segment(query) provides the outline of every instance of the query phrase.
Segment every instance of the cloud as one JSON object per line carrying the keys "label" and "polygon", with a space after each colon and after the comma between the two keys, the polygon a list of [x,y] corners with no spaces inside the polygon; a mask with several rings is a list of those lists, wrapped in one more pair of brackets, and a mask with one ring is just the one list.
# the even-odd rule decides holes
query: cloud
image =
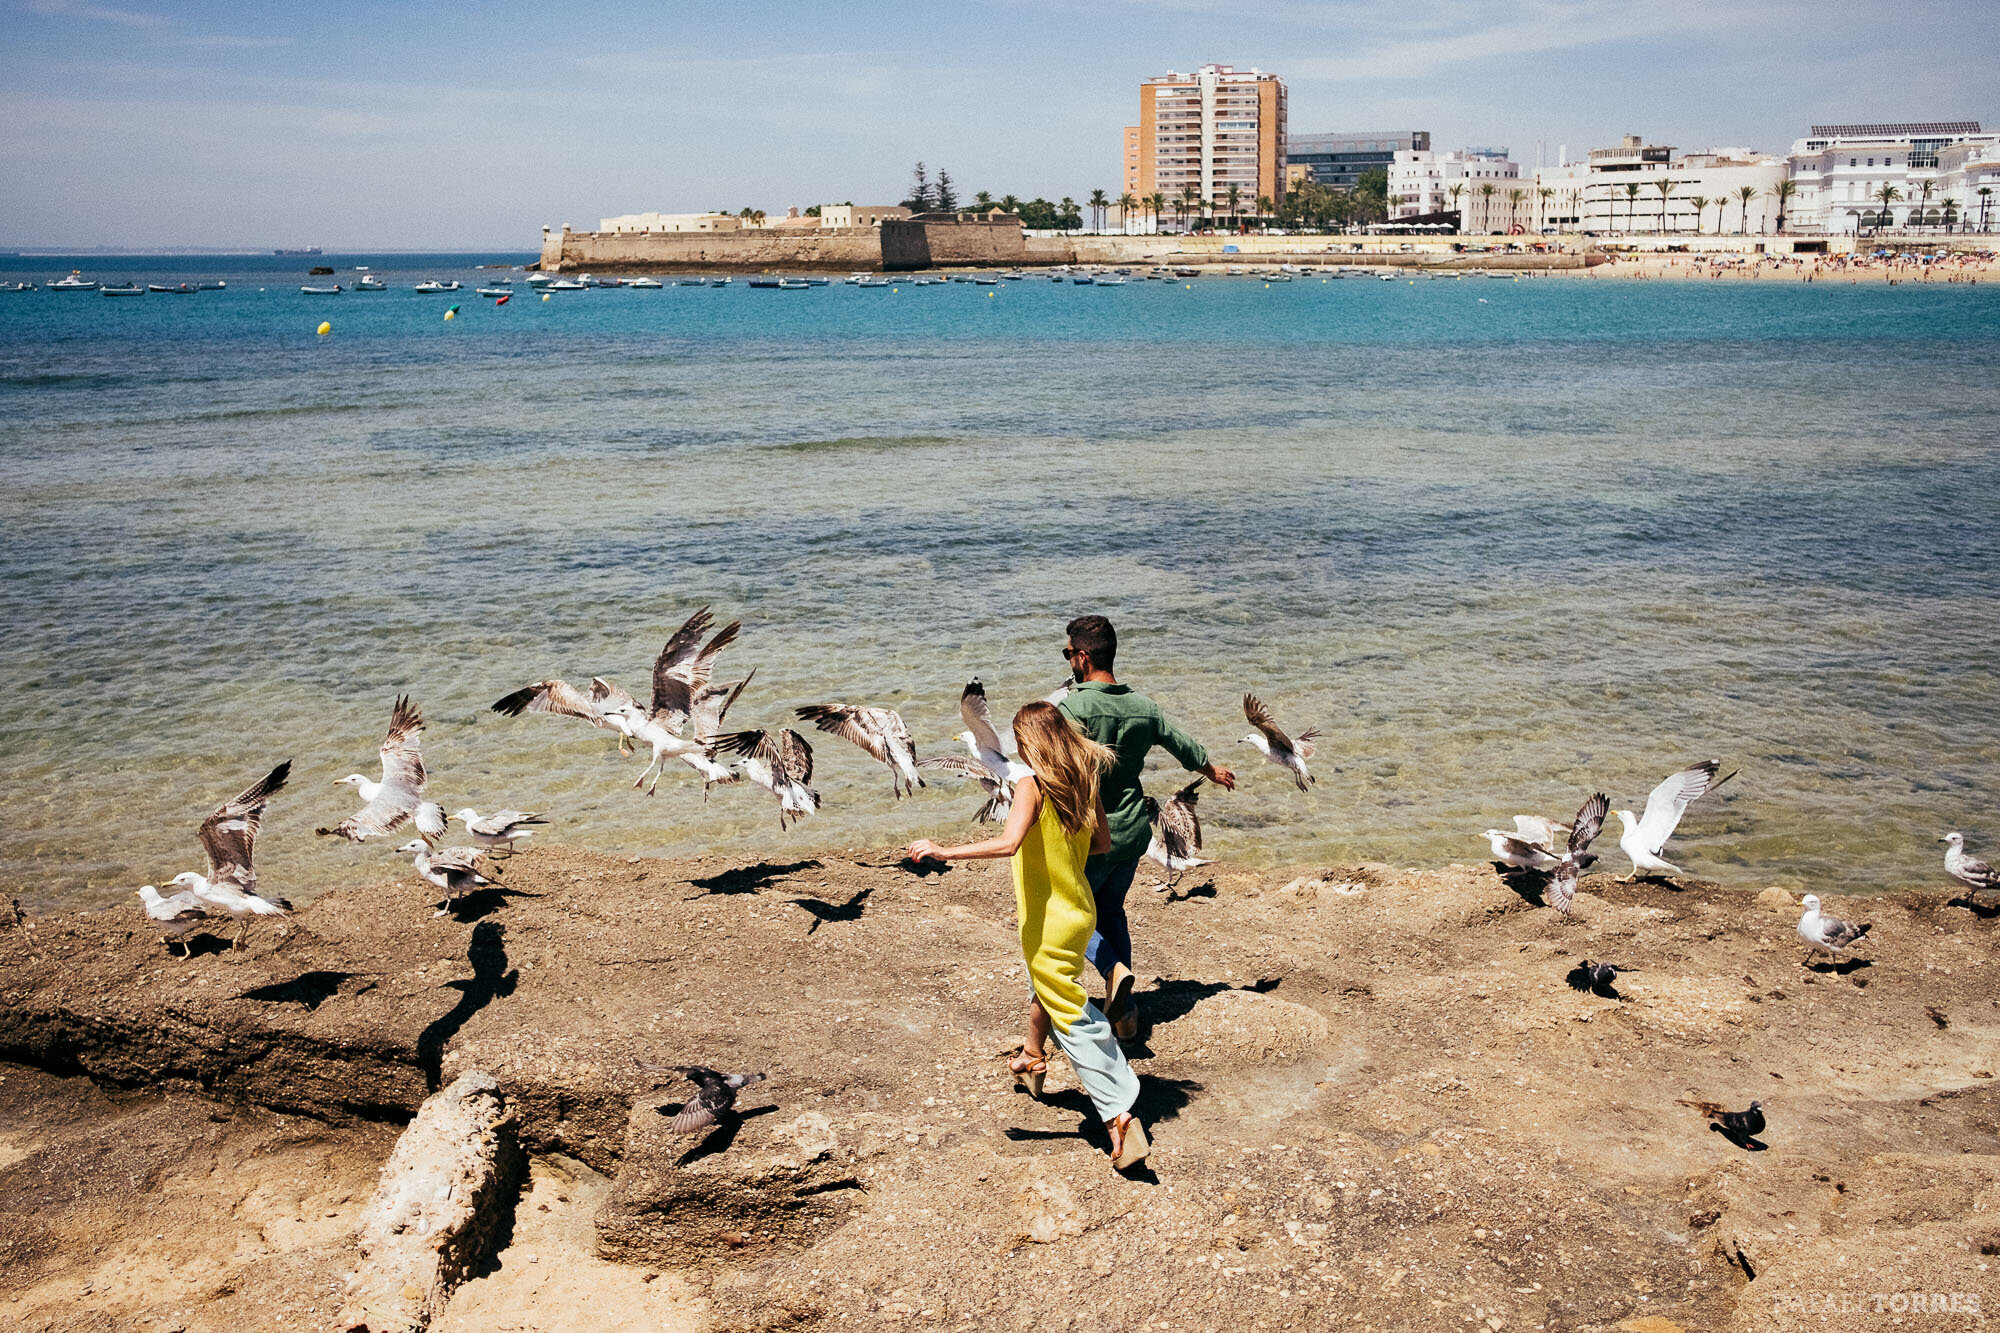
{"label": "cloud", "polygon": [[25,0],[23,7],[28,12],[47,17],[72,17],[133,27],[146,28],[163,26],[171,22],[167,16],[148,12],[123,9],[83,2],[83,0]]}
{"label": "cloud", "polygon": [[188,38],[181,44],[192,47],[214,49],[243,49],[248,50],[287,47],[295,44],[291,37],[261,37],[230,35],[208,35]]}

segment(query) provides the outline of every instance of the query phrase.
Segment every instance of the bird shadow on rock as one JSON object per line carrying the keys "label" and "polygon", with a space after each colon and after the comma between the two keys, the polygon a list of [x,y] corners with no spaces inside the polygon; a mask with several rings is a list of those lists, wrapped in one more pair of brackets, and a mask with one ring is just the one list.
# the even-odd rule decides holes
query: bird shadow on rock
{"label": "bird shadow on rock", "polygon": [[1754,1137],[1731,1130],[1720,1124],[1711,1123],[1710,1129],[1721,1135],[1735,1146],[1749,1152],[1762,1152],[1768,1150],[1769,1145]]}
{"label": "bird shadow on rock", "polygon": [[1241,986],[1228,982],[1202,982],[1190,980],[1159,978],[1149,990],[1140,993],[1140,1014],[1142,1025],[1147,1029],[1162,1026],[1186,1016],[1201,1001],[1226,991],[1240,990],[1258,994],[1268,993],[1278,988],[1282,978],[1263,978]]}
{"label": "bird shadow on rock", "polygon": [[[717,1123],[675,1162],[678,1167],[686,1167],[705,1158],[723,1153],[732,1145],[744,1121],[756,1117],[775,1113],[779,1109],[772,1104],[739,1112],[733,1112],[718,1118]],[[684,1107],[685,1103],[659,1106],[657,1113],[663,1116],[677,1116]]]}
{"label": "bird shadow on rock", "polygon": [[787,875],[821,867],[821,862],[815,858],[787,863],[766,861],[753,865],[733,868],[712,876],[690,879],[688,883],[702,892],[694,896],[752,894],[771,886]]}
{"label": "bird shadow on rock", "polygon": [[1843,959],[1832,962],[1810,962],[1805,965],[1807,971],[1822,975],[1833,975],[1844,976],[1873,966],[1872,960],[1857,957]]}
{"label": "bird shadow on rock", "polygon": [[306,972],[287,981],[267,984],[240,993],[237,998],[265,1002],[301,1004],[307,1010],[314,1010],[337,993],[344,982],[360,974],[347,972],[316,970]]}
{"label": "bird shadow on rock", "polygon": [[516,898],[539,898],[547,895],[512,889],[500,883],[459,895],[450,906],[449,915],[457,922],[467,924],[479,921],[501,908],[508,900]]}
{"label": "bird shadow on rock", "polygon": [[1992,919],[2000,916],[2000,899],[1985,903],[1978,902],[1976,895],[1968,894],[1949,900],[1945,906],[1967,909],[1982,919]]}
{"label": "bird shadow on rock", "polygon": [[1599,986],[1592,982],[1587,970],[1580,965],[1573,968],[1565,977],[1567,984],[1574,990],[1591,994],[1621,1002],[1625,998],[1616,988],[1615,983]]}
{"label": "bird shadow on rock", "polygon": [[460,990],[460,998],[452,1009],[426,1026],[417,1038],[416,1052],[431,1091],[441,1087],[441,1063],[445,1046],[473,1016],[497,998],[513,994],[519,973],[509,969],[504,943],[504,928],[497,922],[481,921],[474,927],[466,956],[474,972],[473,978],[447,983],[445,988]]}
{"label": "bird shadow on rock", "polygon": [[1545,872],[1510,866],[1497,861],[1492,863],[1501,882],[1532,906],[1541,907],[1546,906],[1544,894],[1551,877]]}
{"label": "bird shadow on rock", "polygon": [[1196,898],[1214,899],[1218,894],[1213,879],[1201,883],[1192,886],[1184,892],[1180,892],[1169,886],[1163,901],[1170,904],[1183,902]]}
{"label": "bird shadow on rock", "polygon": [[186,948],[186,957],[213,956],[230,952],[232,947],[230,940],[224,937],[204,932],[200,932],[188,936],[180,941]]}
{"label": "bird shadow on rock", "polygon": [[795,898],[790,900],[792,904],[800,907],[815,918],[812,924],[805,933],[810,936],[822,925],[831,922],[850,922],[859,920],[865,909],[866,900],[874,890],[874,885],[859,890],[841,903],[831,903],[815,898]]}

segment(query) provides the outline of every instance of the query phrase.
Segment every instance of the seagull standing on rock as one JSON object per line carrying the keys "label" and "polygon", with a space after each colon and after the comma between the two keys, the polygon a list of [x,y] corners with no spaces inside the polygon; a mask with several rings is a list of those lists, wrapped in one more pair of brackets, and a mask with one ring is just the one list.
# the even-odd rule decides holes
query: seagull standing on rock
{"label": "seagull standing on rock", "polygon": [[1547,893],[1547,902],[1566,918],[1570,914],[1582,869],[1596,859],[1587,850],[1600,832],[1608,810],[1608,797],[1602,792],[1593,794],[1577,812],[1564,852],[1556,861]]}
{"label": "seagull standing on rock", "polygon": [[1975,894],[1984,891],[2000,891],[2000,873],[1996,873],[1988,863],[1970,856],[1965,852],[1963,834],[1953,831],[1940,840],[1948,844],[1945,854],[1945,867],[1948,873],[1968,886]]}
{"label": "seagull standing on rock", "polygon": [[413,855],[413,865],[422,878],[445,892],[444,904],[433,914],[440,918],[448,913],[459,896],[495,882],[479,872],[480,849],[471,847],[456,847],[433,850],[430,844],[421,839],[415,839],[397,849],[401,853]]}
{"label": "seagull standing on rock", "polygon": [[1571,828],[1539,816],[1517,814],[1513,817],[1516,827],[1514,832],[1489,828],[1483,835],[1488,839],[1495,860],[1514,868],[1547,872],[1555,868],[1558,861],[1557,850],[1560,841],[1568,838]]}
{"label": "seagull standing on rock", "polygon": [[1835,959],[1849,952],[1867,935],[1872,923],[1852,924],[1822,912],[1820,900],[1816,895],[1808,894],[1800,901],[1804,911],[1797,927],[1798,936],[1810,949],[1823,951]]}
{"label": "seagull standing on rock", "polygon": [[1257,730],[1242,740],[1254,746],[1273,764],[1287,771],[1300,791],[1304,791],[1317,780],[1308,770],[1306,763],[1314,754],[1319,731],[1316,727],[1305,730],[1294,739],[1280,729],[1268,708],[1253,694],[1246,693],[1242,699],[1246,718]]}
{"label": "seagull standing on rock", "polygon": [[[245,948],[243,938],[250,922],[259,916],[283,916],[293,911],[289,902],[281,898],[268,898],[256,893],[257,880],[252,861],[255,838],[270,800],[286,785],[291,765],[289,759],[211,814],[200,827],[198,836],[210,863],[208,876],[186,871],[175,876],[170,884],[191,893],[203,909],[227,915],[239,924],[231,948]],[[169,902],[185,896],[177,893]]]}
{"label": "seagull standing on rock", "polygon": [[1632,861],[1633,871],[1623,882],[1662,874],[1681,875],[1682,871],[1660,857],[1665,843],[1673,835],[1689,804],[1736,776],[1735,772],[1717,780],[1718,760],[1706,760],[1674,774],[1659,784],[1649,795],[1643,817],[1635,817],[1629,809],[1617,812],[1625,829],[1620,838],[1620,847]]}
{"label": "seagull standing on rock", "polygon": [[420,753],[420,736],[425,724],[408,696],[399,696],[393,708],[390,726],[379,751],[382,773],[379,783],[357,773],[335,780],[334,785],[352,785],[365,803],[361,809],[335,827],[316,829],[317,834],[338,836],[356,842],[393,831],[413,820],[420,835],[432,844],[442,837],[448,826],[442,806],[422,799],[428,777]]}
{"label": "seagull standing on rock", "polygon": [[204,928],[212,918],[192,891],[183,891],[163,899],[154,885],[143,885],[135,892],[141,899],[147,916],[158,930],[170,953],[173,943],[181,943],[185,956],[191,956],[190,937]]}

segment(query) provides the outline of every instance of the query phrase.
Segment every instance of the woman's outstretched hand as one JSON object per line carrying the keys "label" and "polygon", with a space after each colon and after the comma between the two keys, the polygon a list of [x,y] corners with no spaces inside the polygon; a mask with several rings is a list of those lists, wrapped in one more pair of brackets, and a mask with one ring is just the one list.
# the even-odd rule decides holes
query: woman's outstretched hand
{"label": "woman's outstretched hand", "polygon": [[921,863],[927,860],[933,860],[943,863],[947,860],[938,845],[928,839],[919,839],[910,844],[906,850],[906,857],[914,862]]}

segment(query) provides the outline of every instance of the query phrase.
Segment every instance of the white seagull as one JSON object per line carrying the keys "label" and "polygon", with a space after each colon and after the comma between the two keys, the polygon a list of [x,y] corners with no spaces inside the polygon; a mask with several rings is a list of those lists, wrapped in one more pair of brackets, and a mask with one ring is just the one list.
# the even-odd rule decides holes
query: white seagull
{"label": "white seagull", "polygon": [[819,793],[809,785],[814,767],[811,746],[795,731],[785,727],[775,733],[761,729],[736,732],[716,738],[716,748],[743,755],[743,767],[750,780],[774,794],[780,802],[780,830],[817,810],[822,802]]}
{"label": "white seagull", "polygon": [[1736,771],[1717,780],[1718,760],[1706,760],[1678,772],[1661,782],[1649,795],[1643,817],[1635,817],[1630,810],[1617,811],[1624,828],[1618,842],[1633,864],[1633,871],[1623,882],[1629,883],[1643,875],[1649,877],[1660,874],[1680,875],[1684,872],[1660,857],[1665,843],[1672,836],[1690,803],[1736,776]]}
{"label": "white seagull", "polygon": [[992,721],[987,697],[981,680],[974,676],[962,690],[960,711],[968,729],[956,735],[972,756],[983,764],[996,779],[1008,785],[1033,774],[1025,764],[1006,756],[1004,742]]}
{"label": "white seagull", "polygon": [[1971,888],[1974,893],[2000,890],[2000,876],[1985,862],[1965,853],[1963,834],[1952,831],[1941,840],[1948,845],[1945,854],[1945,867],[1948,873]]}
{"label": "white seagull", "polygon": [[540,813],[505,810],[482,816],[473,808],[467,807],[458,811],[453,817],[463,822],[467,832],[479,847],[491,851],[503,849],[511,855],[516,841],[533,837],[534,826],[544,826],[548,822]]}
{"label": "white seagull", "polygon": [[185,954],[191,956],[190,937],[201,930],[212,918],[192,891],[183,891],[163,899],[154,885],[144,885],[135,891],[141,899],[147,916],[158,930],[170,953],[173,942],[180,942]]}
{"label": "white seagull", "polygon": [[1600,833],[1608,810],[1608,797],[1603,793],[1595,793],[1580,808],[1573,823],[1564,851],[1555,864],[1545,900],[1565,918],[1571,913],[1581,871],[1596,858],[1586,850]]}
{"label": "white seagull", "polygon": [[420,736],[425,724],[407,695],[396,699],[389,728],[379,750],[382,773],[381,781],[372,781],[358,773],[335,780],[334,785],[352,785],[364,802],[363,808],[333,828],[318,827],[317,834],[338,836],[356,842],[388,833],[413,820],[420,835],[434,843],[449,827],[441,805],[422,799],[427,779],[420,751]]}
{"label": "white seagull", "polygon": [[931,757],[917,761],[915,767],[921,770],[940,772],[970,780],[980,786],[986,799],[973,818],[978,822],[1004,822],[1010,812],[1013,792],[1012,785],[995,776],[989,766],[968,755],[951,754]]}
{"label": "white seagull", "polygon": [[[289,901],[258,895],[252,859],[255,838],[270,800],[286,785],[291,765],[289,760],[275,767],[269,774],[206,817],[197,833],[210,865],[207,876],[185,871],[172,879],[169,884],[192,895],[205,910],[225,914],[239,923],[232,948],[244,948],[243,937],[250,921],[258,916],[283,916],[292,911]],[[184,896],[175,893],[169,903]]]}
{"label": "white seagull", "polygon": [[1317,782],[1307,769],[1306,761],[1312,757],[1316,748],[1315,743],[1320,733],[1316,727],[1300,733],[1296,739],[1290,738],[1278,726],[1268,708],[1253,694],[1246,693],[1242,701],[1246,718],[1257,730],[1242,740],[1258,749],[1269,762],[1286,770],[1300,791],[1304,791]]}
{"label": "white seagull", "polygon": [[1195,855],[1202,849],[1201,826],[1196,808],[1199,788],[1205,779],[1199,776],[1176,792],[1163,804],[1150,796],[1144,797],[1142,804],[1152,830],[1152,838],[1145,854],[1169,872],[1168,888],[1181,872],[1211,863]]}
{"label": "white seagull", "polygon": [[438,918],[446,915],[459,895],[495,882],[479,872],[480,849],[471,847],[454,847],[434,850],[429,842],[415,838],[397,849],[401,853],[413,855],[413,865],[422,878],[445,892],[444,904],[433,915]]}
{"label": "white seagull", "polygon": [[[683,734],[694,717],[697,698],[709,687],[715,657],[736,640],[741,623],[733,621],[717,632],[705,647],[699,643],[713,618],[705,607],[689,618],[672,636],[655,661],[651,708],[642,712],[634,702],[621,706],[618,711],[626,720],[633,738],[650,746],[653,758],[634,786],[643,786],[650,775],[649,796],[656,790],[665,758],[695,755],[712,760],[714,747],[711,741]],[[726,769],[719,777],[703,772],[709,782],[727,781]]]}
{"label": "white seagull", "polygon": [[911,733],[899,713],[889,708],[837,704],[804,706],[795,710],[799,718],[813,723],[821,730],[852,742],[890,770],[892,777],[892,791],[898,800],[924,784],[916,769],[916,761]]}
{"label": "white seagull", "polygon": [[1557,849],[1572,831],[1571,827],[1539,816],[1518,814],[1513,817],[1516,827],[1513,832],[1490,828],[1483,833],[1490,843],[1494,859],[1512,867],[1546,872],[1558,865]]}
{"label": "white seagull", "polygon": [[1808,893],[1802,900],[1803,914],[1797,926],[1798,935],[1810,949],[1823,951],[1835,958],[1849,951],[1867,935],[1872,923],[1852,924],[1822,912],[1819,897]]}

